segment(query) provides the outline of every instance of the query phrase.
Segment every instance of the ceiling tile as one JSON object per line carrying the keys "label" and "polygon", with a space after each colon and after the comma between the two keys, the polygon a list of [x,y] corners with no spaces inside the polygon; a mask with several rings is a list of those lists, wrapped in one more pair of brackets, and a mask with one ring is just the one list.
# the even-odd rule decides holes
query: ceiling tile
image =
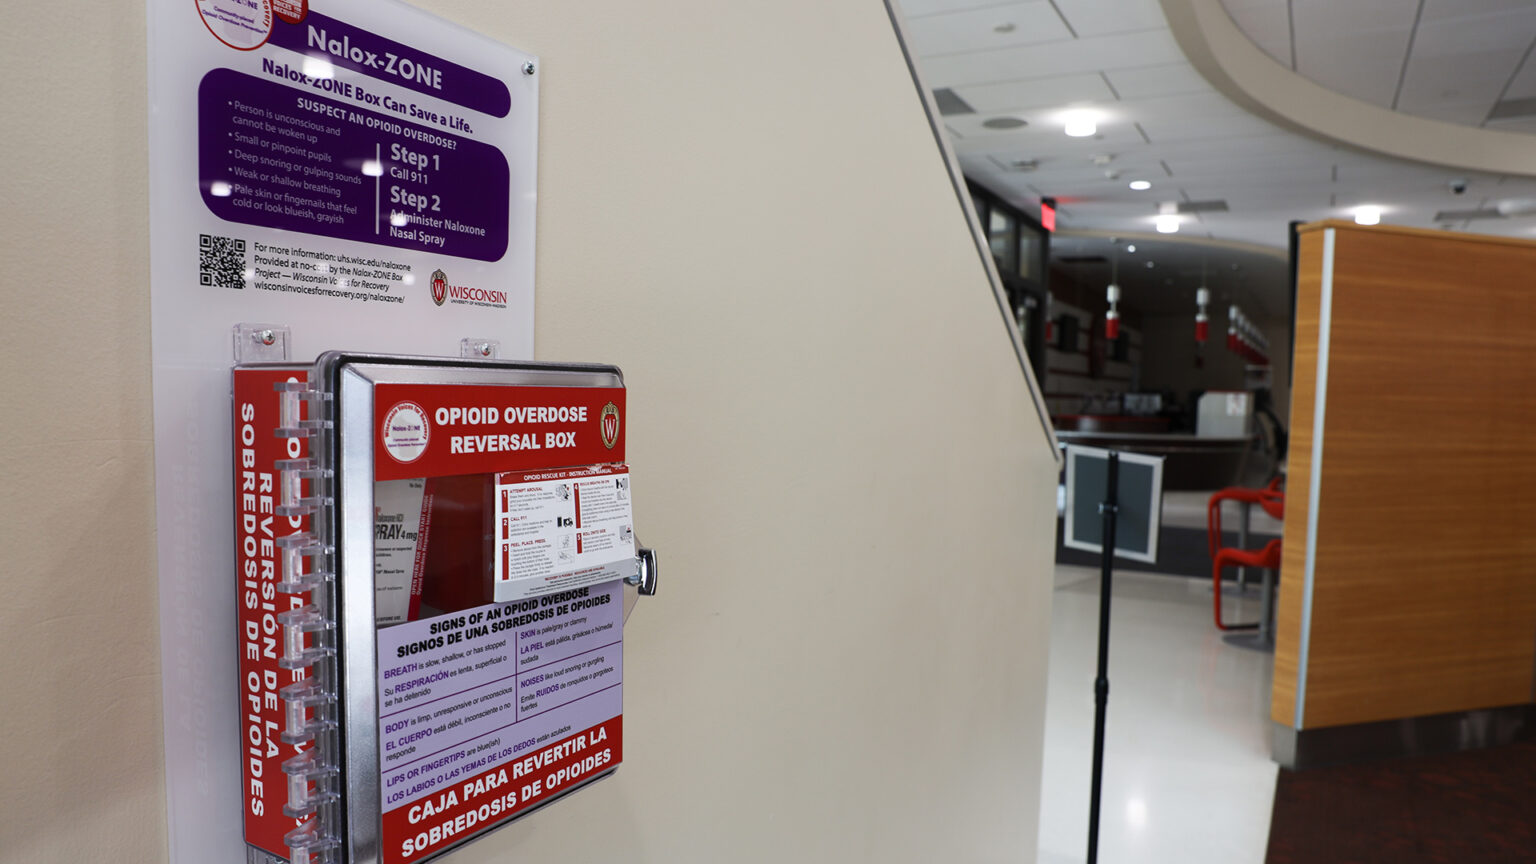
{"label": "ceiling tile", "polygon": [[1166,27],[1166,20],[1157,0],[1055,0],[1055,5],[1079,37],[1089,37]]}
{"label": "ceiling tile", "polygon": [[1399,111],[1426,119],[1462,125],[1479,126],[1488,115],[1490,104],[1485,101],[1470,102],[1458,99],[1435,100],[1417,99],[1411,102],[1406,97],[1399,103]]}
{"label": "ceiling tile", "polygon": [[[982,9],[911,19],[908,23],[907,33],[910,51],[921,57],[1003,49],[1073,38],[1047,0],[1032,0],[1027,2],[988,7]],[[999,27],[1009,27],[1008,32],[996,32]]]}
{"label": "ceiling tile", "polygon": [[1515,76],[1503,98],[1505,100],[1536,98],[1536,55],[1527,59],[1524,65]]}
{"label": "ceiling tile", "polygon": [[1396,94],[1402,61],[1407,47],[1408,33],[1405,29],[1401,34],[1387,34],[1367,40],[1343,35],[1315,36],[1297,39],[1297,71],[1307,78],[1335,92],[1382,107],[1390,107]]}
{"label": "ceiling tile", "polygon": [[1531,0],[1426,0],[1421,21],[1425,23],[1449,19],[1479,17],[1514,11],[1529,11],[1531,7]]}
{"label": "ceiling tile", "polygon": [[1475,173],[1452,168],[1382,159],[1359,159],[1352,162],[1341,162],[1338,173],[1338,181],[1341,185],[1350,184],[1361,184],[1382,186],[1391,185],[1399,187],[1426,184],[1444,190],[1444,184],[1453,177],[1468,176]]}
{"label": "ceiling tile", "polygon": [[927,84],[934,87],[961,86],[1019,80],[1031,78],[1186,62],[1169,30],[1159,30],[1053,42],[1002,50],[923,58],[922,67]]}
{"label": "ceiling tile", "polygon": [[1178,118],[1198,116],[1229,115],[1252,116],[1224,95],[1211,88],[1206,91],[1145,98],[1125,102],[1126,109],[1140,117],[1159,115]]}
{"label": "ceiling tile", "polygon": [[1293,0],[1295,39],[1296,71],[1314,81],[1337,92],[1378,105],[1391,107],[1410,39],[1419,0],[1353,0],[1345,4],[1330,0]]}
{"label": "ceiling tile", "polygon": [[1503,196],[1511,194],[1536,195],[1536,178],[1495,177],[1497,178],[1490,178],[1487,187],[1491,194]]}
{"label": "ceiling tile", "polygon": [[[1243,190],[1235,188],[1224,190],[1223,199],[1228,202],[1230,213],[1262,213],[1291,214],[1326,206],[1328,202],[1330,193],[1323,187],[1310,187],[1299,184]],[[1192,197],[1203,198],[1191,192]],[[1289,221],[1288,217],[1279,221]]]}
{"label": "ceiling tile", "polygon": [[1408,113],[1477,125],[1487,116],[1536,35],[1536,6],[1527,5],[1524,9],[1444,18],[1421,23],[1413,44],[1398,109]]}
{"label": "ceiling tile", "polygon": [[[998,169],[1010,174],[1035,174],[1042,184],[1063,193],[1111,196],[1129,206],[1153,206],[1155,190],[1140,192],[1128,189],[1127,182],[1134,177],[1150,176],[1150,171],[1116,163],[1109,166],[1096,166],[1084,159],[1076,159],[1065,156],[1039,158],[1039,168],[1033,172],[1023,172],[1011,167],[1005,154],[995,154],[989,158],[997,160],[995,164]],[[1106,177],[1106,172],[1118,174],[1114,179]],[[1162,187],[1164,194],[1173,186]]]}
{"label": "ceiling tile", "polygon": [[1066,137],[1059,128],[1030,126],[1022,130],[1003,132],[988,130],[976,123],[974,125],[956,124],[967,137],[955,142],[956,152],[999,154],[1009,159],[1055,157],[1088,159],[1091,154],[1102,151],[1126,153],[1145,146],[1140,136],[1130,124],[1101,125],[1098,136],[1082,139]]}
{"label": "ceiling tile", "polygon": [[1241,147],[1234,147],[1231,142],[1219,139],[1179,142],[1173,152],[1180,158],[1197,158],[1203,160],[1237,159],[1250,164],[1267,165],[1294,158],[1334,159],[1339,151],[1337,147],[1317,140],[1286,132],[1276,127],[1270,135],[1245,137]]}
{"label": "ceiling tile", "polygon": [[1418,9],[1420,0],[1291,0],[1298,46],[1306,39],[1329,33],[1364,35],[1405,32],[1412,28]]}
{"label": "ceiling tile", "polygon": [[1376,105],[1390,108],[1396,93],[1403,58],[1407,47],[1408,33],[1405,29],[1401,34],[1384,34],[1367,40],[1340,34],[1297,38],[1297,71],[1309,79],[1335,92]]}
{"label": "ceiling tile", "polygon": [[1005,173],[994,164],[990,162],[984,154],[956,154],[965,177],[997,192],[997,183],[992,179]]}
{"label": "ceiling tile", "polygon": [[1510,132],[1518,132],[1536,135],[1536,116],[1531,117],[1513,118],[1491,121],[1487,124],[1487,128]]}
{"label": "ceiling tile", "polygon": [[[1139,122],[1153,142],[1162,143],[1211,138],[1238,139],[1253,136],[1263,136],[1272,133],[1275,127],[1263,118],[1238,113],[1224,116],[1177,118],[1162,116],[1145,117]],[[1241,140],[1233,140],[1230,146],[1241,147]]]}
{"label": "ceiling tile", "polygon": [[[1171,158],[1167,160],[1175,175],[1167,181],[1187,188],[1208,190],[1214,187],[1234,189],[1247,189],[1319,184],[1326,186],[1332,182],[1330,166],[1325,163],[1311,160],[1282,164],[1266,161],[1263,171],[1255,171],[1253,161],[1238,155],[1220,160]],[[1208,197],[1209,192],[1202,192],[1202,197]]]}
{"label": "ceiling tile", "polygon": [[1271,135],[1278,129],[1273,124],[1240,108],[1220,94],[1213,91],[1203,94],[1189,94],[1123,103],[1126,116],[1140,123],[1154,145],[1178,141]]}
{"label": "ceiling tile", "polygon": [[1128,100],[1191,93],[1208,92],[1213,89],[1207,80],[1188,63],[1177,63],[1164,65],[1114,70],[1104,73],[1120,98]]}
{"label": "ceiling tile", "polygon": [[[1078,74],[958,88],[956,92],[979,112],[1015,112],[1039,108],[1063,108],[1073,103],[1114,101],[1114,93],[1099,74]],[[1044,118],[1025,116],[1032,123],[1044,122]]]}
{"label": "ceiling tile", "polygon": [[946,14],[999,5],[999,0],[897,0],[897,4],[909,20],[918,17],[939,14]]}
{"label": "ceiling tile", "polygon": [[1222,0],[1222,4],[1231,19],[1253,42],[1272,58],[1287,68],[1291,68],[1291,48],[1290,15],[1287,0]]}

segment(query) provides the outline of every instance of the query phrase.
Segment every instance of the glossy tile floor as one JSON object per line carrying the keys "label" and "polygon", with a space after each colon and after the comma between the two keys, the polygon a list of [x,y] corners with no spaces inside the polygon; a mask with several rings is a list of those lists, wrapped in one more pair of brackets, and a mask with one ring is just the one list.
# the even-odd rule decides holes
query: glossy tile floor
{"label": "glossy tile floor", "polygon": [[[1099,860],[1105,864],[1260,864],[1264,861],[1277,769],[1269,757],[1268,708],[1272,654],[1226,643],[1212,625],[1210,585],[1202,580],[1118,571],[1114,577],[1109,676],[1110,684]],[[1099,576],[1097,569],[1057,566],[1054,591],[1039,846],[1039,864],[1064,864],[1085,861],[1094,706]],[[1228,598],[1227,615],[1258,616],[1257,590],[1250,590],[1247,598]]]}

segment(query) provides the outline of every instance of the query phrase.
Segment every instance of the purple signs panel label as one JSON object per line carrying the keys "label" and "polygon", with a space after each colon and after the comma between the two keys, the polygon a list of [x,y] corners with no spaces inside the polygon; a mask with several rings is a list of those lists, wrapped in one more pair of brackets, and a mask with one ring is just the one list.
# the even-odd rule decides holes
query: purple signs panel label
{"label": "purple signs panel label", "polygon": [[304,75],[266,60],[262,69],[280,78],[293,74],[312,83],[304,90],[220,68],[206,74],[199,89],[199,168],[203,201],[213,213],[226,220],[487,261],[499,260],[507,251],[509,166],[498,148],[426,126],[400,120],[311,92],[320,81],[343,97],[369,94],[350,83]]}
{"label": "purple signs panel label", "polygon": [[380,751],[380,781],[386,812],[439,793],[463,777],[521,757],[572,732],[593,727],[622,714],[622,585],[616,581],[519,601],[489,605],[381,629],[378,634]]}

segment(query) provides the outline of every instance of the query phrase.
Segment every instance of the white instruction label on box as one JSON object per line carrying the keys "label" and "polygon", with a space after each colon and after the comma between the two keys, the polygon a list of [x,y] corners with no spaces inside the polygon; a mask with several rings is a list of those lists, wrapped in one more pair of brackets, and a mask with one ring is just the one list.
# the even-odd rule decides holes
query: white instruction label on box
{"label": "white instruction label on box", "polygon": [[624,465],[612,466],[497,475],[494,533],[496,554],[494,563],[495,601],[502,602],[623,578],[635,572],[635,551],[629,470]]}
{"label": "white instruction label on box", "polygon": [[426,479],[414,478],[375,482],[375,618],[378,625],[395,624],[414,619],[418,612],[422,586],[421,580],[430,524],[431,499],[425,493]]}

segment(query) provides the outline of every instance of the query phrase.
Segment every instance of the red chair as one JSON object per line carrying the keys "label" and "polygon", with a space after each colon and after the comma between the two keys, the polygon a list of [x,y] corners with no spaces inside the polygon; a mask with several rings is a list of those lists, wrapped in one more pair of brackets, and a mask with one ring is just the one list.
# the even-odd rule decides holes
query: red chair
{"label": "red chair", "polygon": [[1257,504],[1273,518],[1284,519],[1284,493],[1279,487],[1282,478],[1277,477],[1262,489],[1230,487],[1213,494],[1208,504],[1208,546],[1213,562],[1214,618],[1217,628],[1222,631],[1257,629],[1261,623],[1227,624],[1223,622],[1221,612],[1221,574],[1225,567],[1251,567],[1278,572],[1281,560],[1281,540],[1272,540],[1261,549],[1253,550],[1222,546],[1221,505],[1227,501],[1235,501],[1247,505]]}
{"label": "red chair", "polygon": [[1213,494],[1208,505],[1208,536],[1209,552],[1213,560],[1221,546],[1222,531],[1220,505],[1227,501],[1235,501],[1244,504],[1258,504],[1267,514],[1276,519],[1283,520],[1285,493],[1279,488],[1282,478],[1277,476],[1266,486],[1260,489],[1255,489],[1244,487],[1228,487]]}
{"label": "red chair", "polygon": [[1281,540],[1275,539],[1267,543],[1262,549],[1250,550],[1227,547],[1219,549],[1215,556],[1213,570],[1214,602],[1214,619],[1216,627],[1221,631],[1258,629],[1261,622],[1227,624],[1223,622],[1221,611],[1221,574],[1224,567],[1250,567],[1269,570],[1278,570],[1281,563]]}

